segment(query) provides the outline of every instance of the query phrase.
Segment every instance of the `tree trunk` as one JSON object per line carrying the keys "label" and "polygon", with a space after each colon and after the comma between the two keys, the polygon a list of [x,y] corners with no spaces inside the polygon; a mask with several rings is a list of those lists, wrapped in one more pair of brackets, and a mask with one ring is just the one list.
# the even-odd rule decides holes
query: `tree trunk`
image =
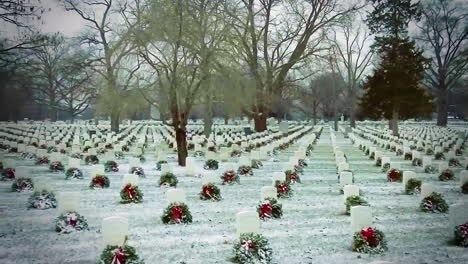
{"label": "tree trunk", "polygon": [[388,120],[388,129],[391,130],[392,130],[393,124],[392,120]]}
{"label": "tree trunk", "polygon": [[350,110],[350,114],[349,119],[351,128],[355,128],[356,126],[356,118],[355,109],[354,105],[352,105]]}
{"label": "tree trunk", "polygon": [[186,159],[188,154],[187,151],[187,145],[186,132],[185,128],[176,128],[175,130],[176,136],[177,148],[178,160],[178,164],[181,166],[185,167],[186,165]]}
{"label": "tree trunk", "polygon": [[399,114],[398,110],[394,108],[393,110],[392,117],[392,132],[393,136],[398,136],[399,133],[398,128]]}
{"label": "tree trunk", "polygon": [[211,102],[210,98],[208,98],[208,100],[206,104],[206,107],[204,115],[204,135],[208,138],[210,135],[212,131],[213,119],[213,114]]}
{"label": "tree trunk", "polygon": [[255,114],[254,117],[254,121],[255,131],[258,132],[262,132],[266,130],[267,130],[267,121],[266,116],[263,112],[263,114]]}
{"label": "tree trunk", "polygon": [[438,97],[437,100],[437,126],[441,126],[445,127],[447,126],[448,118],[448,106],[447,93],[445,92],[441,92]]}
{"label": "tree trunk", "polygon": [[111,131],[116,132],[114,133],[119,133],[120,116],[121,115],[117,112],[113,112],[115,113],[111,113]]}
{"label": "tree trunk", "polygon": [[336,111],[334,114],[334,131],[338,131],[338,114]]}
{"label": "tree trunk", "polygon": [[229,119],[229,117],[226,115],[224,118],[224,124],[227,125],[228,125],[229,121],[228,123]]}

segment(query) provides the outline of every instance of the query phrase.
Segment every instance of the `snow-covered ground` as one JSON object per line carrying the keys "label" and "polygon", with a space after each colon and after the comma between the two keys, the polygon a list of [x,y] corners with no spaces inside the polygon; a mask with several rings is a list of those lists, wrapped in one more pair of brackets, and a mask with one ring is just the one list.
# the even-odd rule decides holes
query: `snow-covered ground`
{"label": "snow-covered ground", "polygon": [[[144,203],[124,205],[119,203],[123,176],[129,168],[124,159],[119,161],[120,173],[107,173],[111,181],[111,188],[103,190],[92,190],[88,188],[90,177],[86,174],[84,180],[65,180],[64,173],[50,173],[47,167],[35,166],[32,161],[17,160],[17,165],[30,165],[33,169],[33,176],[47,176],[52,179],[54,191],[80,191],[82,195],[80,213],[86,217],[90,226],[90,231],[61,234],[55,232],[53,221],[58,215],[57,209],[41,210],[27,210],[27,200],[31,193],[11,193],[11,182],[0,182],[0,263],[66,264],[96,263],[104,246],[100,232],[102,219],[111,215],[120,214],[128,216],[130,227],[130,243],[147,264],[182,263],[190,264],[227,263],[232,255],[232,243],[236,239],[235,214],[243,209],[255,209],[259,201],[261,187],[271,184],[272,172],[281,170],[283,164],[298,146],[297,144],[278,155],[279,161],[266,161],[263,168],[255,170],[253,176],[241,176],[241,185],[225,186],[219,185],[223,198],[221,202],[201,201],[198,196],[201,189],[200,178],[183,176],[181,167],[174,169],[180,181],[178,187],[184,189],[194,222],[189,225],[164,225],[159,218],[166,206],[165,189],[158,186],[160,172],[156,171],[154,159],[149,158],[143,166],[147,177],[140,180],[140,188],[144,194]],[[390,261],[394,263],[468,263],[468,249],[450,245],[453,233],[448,223],[448,214],[423,213],[419,209],[420,197],[403,194],[403,184],[386,182],[386,176],[373,162],[339,133],[336,142],[346,154],[357,185],[364,191],[364,198],[371,204],[375,226],[384,232],[388,241],[389,252],[381,256],[370,256],[351,252],[352,235],[349,216],[342,213],[343,197],[340,193],[329,130],[326,126],[317,143],[301,178],[302,184],[293,185],[294,195],[288,199],[281,199],[284,214],[282,219],[262,221],[261,231],[268,239],[274,251],[274,263],[368,263],[379,260]],[[447,182],[439,182],[436,174],[420,174],[424,182],[432,182],[450,204],[468,198],[459,191],[459,170],[455,170],[456,180]],[[392,160],[403,162],[402,169],[414,169],[409,162],[391,153]],[[199,159],[199,166],[203,166],[203,159]],[[89,170],[90,166],[83,166],[84,171]],[[221,176],[222,166],[217,172]]]}

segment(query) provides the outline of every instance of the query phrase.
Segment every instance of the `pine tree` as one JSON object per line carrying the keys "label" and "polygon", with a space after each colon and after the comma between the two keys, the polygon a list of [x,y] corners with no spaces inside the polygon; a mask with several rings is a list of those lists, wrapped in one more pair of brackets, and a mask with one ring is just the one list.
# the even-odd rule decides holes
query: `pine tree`
{"label": "pine tree", "polygon": [[376,35],[376,42],[373,46],[380,58],[380,63],[374,71],[373,75],[368,78],[364,85],[365,94],[361,99],[360,105],[365,115],[374,118],[384,118],[390,120],[393,135],[398,135],[398,120],[427,115],[432,112],[432,101],[421,85],[425,68],[428,61],[422,54],[422,50],[418,49],[414,42],[407,37],[407,28],[410,21],[420,19],[419,3],[412,4],[410,0],[369,0],[373,3],[374,9],[368,16],[366,21],[372,33]]}

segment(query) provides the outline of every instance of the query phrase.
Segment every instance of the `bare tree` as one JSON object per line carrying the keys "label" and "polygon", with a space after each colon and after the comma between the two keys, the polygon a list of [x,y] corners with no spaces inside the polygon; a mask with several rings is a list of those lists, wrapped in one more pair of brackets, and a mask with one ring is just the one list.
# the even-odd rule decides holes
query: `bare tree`
{"label": "bare tree", "polygon": [[63,76],[58,84],[61,97],[60,104],[60,109],[69,113],[73,121],[76,116],[86,111],[96,97],[98,92],[96,88],[96,74],[90,66],[90,53],[80,48],[78,48],[73,50],[65,57],[61,71]]}
{"label": "bare tree", "polygon": [[337,71],[344,82],[345,82],[346,104],[348,108],[350,119],[350,126],[354,128],[355,126],[355,121],[357,101],[359,94],[359,82],[363,79],[364,75],[369,68],[374,52],[369,46],[369,41],[372,41],[371,37],[361,24],[355,25],[351,19],[348,23],[343,23],[340,27],[341,30],[339,35],[335,32],[332,39],[338,59],[335,61],[336,67],[334,67]]}
{"label": "bare tree", "polygon": [[61,74],[62,64],[64,59],[67,54],[69,48],[63,35],[57,34],[47,35],[44,37],[44,41],[41,47],[31,50],[30,54],[22,65],[21,69],[24,74],[28,75],[32,82],[33,98],[38,104],[45,105],[49,111],[49,118],[56,120],[59,112],[61,99],[60,88],[59,84],[62,80],[64,76]]}
{"label": "bare tree", "polygon": [[111,115],[111,130],[118,133],[121,116],[123,112],[122,102],[126,100],[130,88],[133,83],[135,74],[139,68],[139,63],[123,65],[135,48],[129,40],[133,28],[122,27],[118,22],[123,20],[128,7],[128,2],[123,0],[62,0],[66,10],[74,12],[87,22],[88,32],[82,37],[82,41],[96,50],[93,66],[102,78],[104,86],[100,99],[105,107],[101,108]]}
{"label": "bare tree", "polygon": [[450,91],[453,90],[457,83],[468,70],[468,27],[466,26],[468,15],[466,3],[457,2],[452,0],[429,0],[423,3],[422,14],[422,21],[418,25],[420,32],[417,38],[426,48],[426,52],[432,57],[432,62],[429,68],[426,72],[426,86],[436,99],[438,115],[437,122],[437,126],[446,126],[448,115],[448,96]]}
{"label": "bare tree", "polygon": [[227,8],[237,37],[237,42],[233,46],[242,60],[248,67],[255,82],[255,102],[251,107],[249,114],[254,119],[256,132],[266,130],[266,120],[273,104],[281,100],[282,90],[290,86],[284,84],[290,70],[301,66],[306,58],[316,55],[323,49],[320,44],[324,37],[324,30],[338,22],[346,15],[359,8],[355,5],[345,7],[336,0],[320,0],[306,1],[300,0],[290,1],[268,0],[243,0],[234,2]]}
{"label": "bare tree", "polygon": [[[149,85],[143,91],[148,101],[160,109],[158,102],[166,101],[171,118],[170,125],[175,129],[179,165],[184,166],[187,154],[186,125],[193,107],[200,98],[201,92],[213,70],[219,46],[224,37],[224,25],[219,14],[219,1],[210,1],[200,0],[192,1],[152,0],[145,3],[136,0],[137,9],[133,13],[135,18],[127,20],[129,24],[137,23],[138,30],[135,40],[138,45],[139,55],[143,58],[148,70],[152,73],[149,77]],[[154,96],[167,96],[161,100]]]}

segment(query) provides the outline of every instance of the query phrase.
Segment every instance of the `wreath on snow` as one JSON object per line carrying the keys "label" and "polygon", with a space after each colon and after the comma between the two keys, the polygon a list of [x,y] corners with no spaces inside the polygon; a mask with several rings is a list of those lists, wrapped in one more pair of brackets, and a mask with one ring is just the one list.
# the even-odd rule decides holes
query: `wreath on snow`
{"label": "wreath on snow", "polygon": [[169,163],[165,160],[161,160],[157,161],[156,165],[156,169],[159,171],[161,170],[162,164],[166,164]]}
{"label": "wreath on snow", "polygon": [[402,171],[397,169],[390,169],[387,173],[387,180],[390,182],[401,182],[402,180]]}
{"label": "wreath on snow", "polygon": [[449,166],[452,167],[461,167],[461,165],[460,161],[456,158],[451,158],[449,161]]}
{"label": "wreath on snow", "polygon": [[303,159],[299,159],[298,162],[298,167],[299,165],[302,169],[303,168],[308,166],[307,162]]}
{"label": "wreath on snow", "polygon": [[144,171],[142,167],[134,166],[135,167],[131,167],[129,171],[130,174],[134,174],[139,176],[140,177],[145,177],[145,175]]}
{"label": "wreath on snow", "polygon": [[387,172],[390,168],[390,163],[385,163],[382,167],[381,171],[383,172]]}
{"label": "wreath on snow", "polygon": [[468,247],[468,221],[467,223],[460,225],[456,226],[454,229],[454,231],[455,243],[460,246],[464,247]]}
{"label": "wreath on snow", "polygon": [[356,206],[369,206],[368,202],[360,196],[356,195],[352,195],[352,196],[347,197],[345,202],[346,210],[346,214],[349,215],[350,215],[350,211],[351,207]]}
{"label": "wreath on snow", "polygon": [[79,231],[88,230],[88,224],[86,219],[81,215],[76,212],[70,211],[72,212],[67,212],[63,214],[62,214],[55,219],[55,228],[56,232],[65,233],[70,233],[75,231]]}
{"label": "wreath on snow", "polygon": [[3,181],[10,180],[14,180],[16,176],[16,173],[14,168],[6,168],[2,170],[1,177],[2,175],[1,180]]}
{"label": "wreath on snow", "polygon": [[437,152],[435,155],[435,160],[445,160],[445,154],[444,156],[443,152]]}
{"label": "wreath on snow", "polygon": [[436,167],[433,165],[426,165],[424,169],[425,173],[433,174],[434,173],[437,171]]}
{"label": "wreath on snow", "polygon": [[104,163],[105,172],[118,172],[119,170],[119,168],[117,162],[113,161],[106,161],[105,165]]}
{"label": "wreath on snow", "polygon": [[252,159],[251,162],[251,167],[254,169],[261,169],[259,168],[263,167],[263,163],[260,160],[256,159]]}
{"label": "wreath on snow", "polygon": [[95,155],[89,155],[85,157],[85,163],[88,165],[94,165],[99,163],[99,160],[97,156]]}
{"label": "wreath on snow", "polygon": [[381,167],[382,159],[379,157],[376,159],[375,166],[380,167]]}
{"label": "wreath on snow", "polygon": [[439,176],[439,180],[442,181],[446,181],[453,180],[454,178],[454,174],[452,170],[448,169],[447,169],[443,171],[442,172]]}
{"label": "wreath on snow", "polygon": [[205,162],[204,169],[209,170],[217,170],[219,166],[219,162],[217,160],[211,159],[209,159]]}
{"label": "wreath on snow", "polygon": [[292,170],[287,170],[284,172],[286,177],[286,182],[290,183],[291,184],[297,183],[301,183],[301,180],[298,173],[296,171]]}
{"label": "wreath on snow", "polygon": [[41,210],[53,208],[56,208],[57,204],[57,201],[53,192],[45,191],[47,190],[43,190],[39,192],[35,192],[29,197],[28,201],[29,205],[29,208],[41,209]]}
{"label": "wreath on snow", "polygon": [[110,185],[110,181],[108,177],[104,175],[97,175],[92,178],[92,179],[89,186],[91,188],[108,188]]}
{"label": "wreath on snow", "polygon": [[422,166],[422,160],[420,158],[416,158],[412,160],[412,165],[415,166]]}
{"label": "wreath on snow", "polygon": [[234,252],[234,256],[232,260],[237,263],[244,264],[259,263],[266,264],[272,262],[273,251],[270,247],[267,240],[264,236],[260,234],[250,233],[244,233],[246,234],[241,234],[239,239],[234,244],[233,250]]}
{"label": "wreath on snow", "polygon": [[444,213],[448,211],[449,207],[443,197],[440,193],[433,192],[432,194],[426,197],[421,201],[420,208],[423,212]]}
{"label": "wreath on snow", "polygon": [[388,250],[386,241],[384,233],[377,229],[374,229],[370,227],[355,233],[353,237],[352,249],[356,252],[370,254],[382,254]]}
{"label": "wreath on snow", "polygon": [[171,203],[165,210],[161,218],[163,223],[166,224],[187,224],[192,222],[192,216],[187,205],[184,203]]}
{"label": "wreath on snow", "polygon": [[70,168],[68,169],[67,170],[65,174],[66,176],[65,180],[66,179],[83,179],[83,173],[80,169],[76,168]]}
{"label": "wreath on snow", "polygon": [[120,193],[121,199],[121,203],[141,203],[143,200],[143,193],[140,191],[138,186],[134,185],[133,185],[129,183],[125,185],[122,189]]}
{"label": "wreath on snow", "polygon": [[101,254],[100,259],[100,264],[144,264],[144,261],[140,259],[136,252],[135,248],[125,244],[121,247],[117,246],[107,246]]}
{"label": "wreath on snow", "polygon": [[277,190],[277,194],[279,198],[287,198],[292,196],[292,190],[289,183],[286,181],[282,182],[280,181],[276,181],[275,184],[275,186]]}
{"label": "wreath on snow", "polygon": [[176,187],[178,183],[178,179],[177,178],[173,173],[167,172],[160,176],[159,185],[159,186],[166,187]]}
{"label": "wreath on snow", "polygon": [[233,170],[227,170],[229,171],[225,171],[221,177],[223,186],[224,185],[227,184],[231,185],[236,183],[239,184],[240,182],[240,178],[238,174]]}
{"label": "wreath on snow", "polygon": [[422,181],[418,179],[412,178],[410,178],[407,182],[405,186],[405,193],[409,195],[419,194],[421,191],[421,189]]}
{"label": "wreath on snow", "polygon": [[48,157],[39,157],[36,161],[36,165],[48,165],[50,161],[49,161]]}
{"label": "wreath on snow", "polygon": [[468,194],[468,182],[466,182],[461,186],[461,190],[463,194]]}
{"label": "wreath on snow", "polygon": [[253,175],[253,171],[251,166],[247,166],[243,165],[238,168],[237,173],[240,175],[247,176],[251,176]]}
{"label": "wreath on snow", "polygon": [[217,201],[221,200],[221,195],[220,190],[216,185],[212,183],[209,183],[202,186],[202,189],[199,195],[201,200],[210,200]]}
{"label": "wreath on snow", "polygon": [[17,178],[12,184],[11,188],[13,192],[21,192],[34,190],[33,189],[34,186],[32,180],[29,178]]}
{"label": "wreath on snow", "polygon": [[65,169],[63,165],[60,161],[54,161],[49,164],[49,169],[51,172],[55,172],[64,171]]}
{"label": "wreath on snow", "polygon": [[410,152],[408,152],[404,154],[404,159],[407,160],[412,160],[412,153]]}
{"label": "wreath on snow", "polygon": [[235,150],[231,152],[230,155],[232,157],[240,157],[241,155],[241,151],[237,150]]}
{"label": "wreath on snow", "polygon": [[281,218],[283,213],[282,208],[282,204],[278,203],[277,199],[271,198],[266,198],[266,199],[260,202],[257,207],[257,211],[258,213],[260,218],[264,220],[266,219],[273,218]]}

